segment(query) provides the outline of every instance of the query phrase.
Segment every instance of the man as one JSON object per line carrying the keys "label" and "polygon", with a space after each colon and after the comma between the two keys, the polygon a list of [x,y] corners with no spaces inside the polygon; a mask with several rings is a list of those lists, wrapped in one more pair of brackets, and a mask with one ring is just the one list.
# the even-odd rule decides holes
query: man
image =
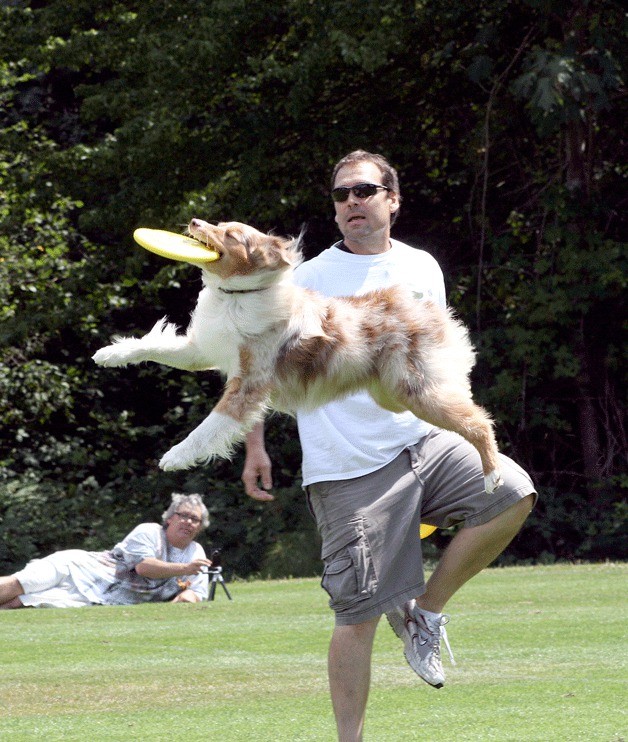
{"label": "man", "polygon": [[[367,393],[360,393],[309,412],[296,414],[302,448],[304,485],[323,540],[322,555],[325,565],[322,583],[329,593],[337,619],[330,644],[328,668],[331,695],[340,742],[361,741],[370,681],[372,645],[378,621],[384,612],[402,642],[407,660],[420,677],[438,689],[444,681],[439,645],[447,618],[442,612],[449,599],[464,583],[495,559],[515,536],[531,510],[535,498],[534,487],[526,473],[505,456],[500,457],[505,483],[491,495],[486,494],[479,456],[467,442],[455,434],[435,428],[407,413],[395,414],[378,407]],[[297,269],[294,277],[299,284],[331,296],[358,294],[397,283],[408,284],[419,300],[425,298],[445,305],[444,282],[440,268],[431,256],[390,238],[390,228],[399,211],[401,201],[397,173],[383,157],[358,150],[344,157],[334,168],[332,180],[335,220],[344,239]],[[247,456],[242,477],[248,496],[261,501],[271,500],[271,463],[264,447],[263,428],[260,424],[247,437]],[[420,521],[441,527],[462,523],[428,582],[424,584],[419,529]]]}
{"label": "man", "polygon": [[22,570],[8,577],[0,577],[0,610],[27,607],[78,607],[94,604],[117,604],[127,605],[145,602],[165,601],[194,603],[207,598],[209,581],[203,571],[211,565],[202,547],[194,540],[209,523],[208,511],[199,495],[173,494],[170,506],[162,515],[163,525],[152,523],[140,524],[109,552],[89,552],[76,549],[60,551],[41,559],[33,560]]}

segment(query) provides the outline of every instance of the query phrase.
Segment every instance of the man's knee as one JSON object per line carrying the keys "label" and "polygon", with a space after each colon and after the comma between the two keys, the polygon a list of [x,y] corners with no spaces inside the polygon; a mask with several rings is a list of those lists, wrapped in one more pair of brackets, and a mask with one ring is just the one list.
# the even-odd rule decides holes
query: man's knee
{"label": "man's knee", "polygon": [[332,645],[355,645],[372,644],[380,618],[378,617],[367,621],[355,624],[336,624],[334,628],[331,641]]}
{"label": "man's knee", "polygon": [[513,505],[515,509],[514,511],[521,519],[521,525],[526,520],[533,508],[536,500],[536,493],[530,493]]}
{"label": "man's knee", "polygon": [[489,529],[502,530],[510,533],[514,536],[522,527],[530,513],[535,503],[536,495],[532,493],[522,498],[511,505],[490,521],[485,524]]}
{"label": "man's knee", "polygon": [[514,502],[490,519],[481,524],[470,526],[463,529],[459,533],[466,531],[481,534],[506,535],[510,534],[511,538],[520,530],[531,511],[535,503],[536,495],[532,493]]}
{"label": "man's knee", "polygon": [[351,634],[357,636],[363,635],[367,636],[374,633],[380,620],[381,616],[378,616],[374,618],[363,622],[352,624],[336,624],[334,628],[334,633],[344,634]]}

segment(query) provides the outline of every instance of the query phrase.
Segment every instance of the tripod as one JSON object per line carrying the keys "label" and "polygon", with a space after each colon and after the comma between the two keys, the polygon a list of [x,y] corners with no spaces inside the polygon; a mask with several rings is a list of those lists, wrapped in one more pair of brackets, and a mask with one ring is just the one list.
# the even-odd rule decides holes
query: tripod
{"label": "tripod", "polygon": [[211,576],[211,580],[208,600],[210,601],[214,600],[216,588],[216,584],[220,583],[229,600],[233,600],[226,586],[222,573],[222,566],[217,566],[208,568],[206,573]]}

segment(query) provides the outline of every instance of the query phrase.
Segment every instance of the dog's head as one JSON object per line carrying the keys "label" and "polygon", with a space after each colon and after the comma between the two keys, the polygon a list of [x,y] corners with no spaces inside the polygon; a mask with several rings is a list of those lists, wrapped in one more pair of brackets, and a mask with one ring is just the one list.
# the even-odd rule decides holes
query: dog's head
{"label": "dog's head", "polygon": [[288,239],[269,234],[265,234],[248,225],[236,222],[221,223],[213,225],[195,217],[188,225],[188,234],[219,254],[218,260],[202,264],[203,270],[230,284],[249,287],[269,284],[278,279],[284,272],[297,266],[302,260],[297,239]]}

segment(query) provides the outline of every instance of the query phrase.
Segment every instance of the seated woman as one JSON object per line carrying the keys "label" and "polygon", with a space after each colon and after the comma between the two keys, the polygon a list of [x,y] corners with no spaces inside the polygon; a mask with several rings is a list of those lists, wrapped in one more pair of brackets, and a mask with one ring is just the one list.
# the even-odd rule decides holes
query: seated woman
{"label": "seated woman", "polygon": [[202,571],[212,565],[201,545],[194,541],[200,531],[209,525],[208,511],[199,495],[172,494],[172,504],[162,515],[163,526],[157,523],[141,523],[110,551],[92,552],[76,549],[60,551],[41,559],[31,560],[25,568],[7,577],[0,577],[0,610],[27,607],[77,607],[94,604],[125,605],[147,602],[198,602],[208,597],[208,578]]}

